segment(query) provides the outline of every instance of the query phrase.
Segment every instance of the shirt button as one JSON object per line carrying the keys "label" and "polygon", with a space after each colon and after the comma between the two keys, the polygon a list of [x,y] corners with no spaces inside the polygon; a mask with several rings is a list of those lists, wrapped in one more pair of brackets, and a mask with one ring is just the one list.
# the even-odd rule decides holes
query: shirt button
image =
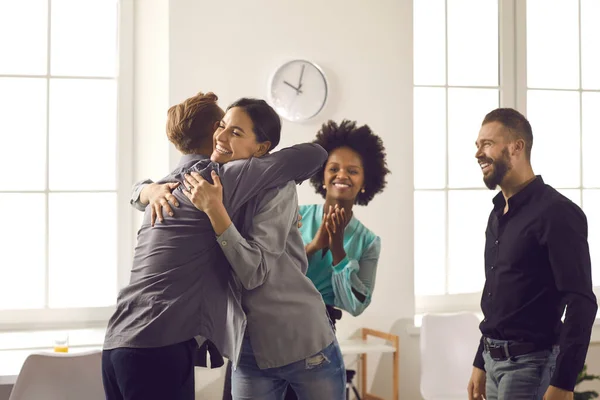
{"label": "shirt button", "polygon": [[223,240],[222,242],[221,240],[221,245],[223,246],[227,246],[227,241]]}
{"label": "shirt button", "polygon": [[493,265],[489,268],[492,270],[496,267]]}
{"label": "shirt button", "polygon": [[486,321],[487,323],[487,319],[483,319],[484,324]]}
{"label": "shirt button", "polygon": [[489,291],[487,295],[490,296],[493,294],[490,292]]}
{"label": "shirt button", "polygon": [[497,240],[495,240],[494,244],[497,245],[499,244],[499,241]]}

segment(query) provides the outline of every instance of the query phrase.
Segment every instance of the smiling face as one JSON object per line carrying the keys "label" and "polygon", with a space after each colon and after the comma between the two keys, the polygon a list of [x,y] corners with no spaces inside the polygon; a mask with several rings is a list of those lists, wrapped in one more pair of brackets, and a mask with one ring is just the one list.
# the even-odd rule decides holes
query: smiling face
{"label": "smiling face", "polygon": [[347,147],[342,147],[336,149],[331,152],[325,166],[323,183],[324,182],[326,193],[326,197],[332,199],[339,201],[349,201],[354,202],[359,192],[364,186],[364,169],[362,159],[358,153]]}
{"label": "smiling face", "polygon": [[513,168],[510,153],[510,143],[508,143],[508,136],[506,132],[506,128],[499,122],[493,122],[482,125],[476,142],[477,150],[475,155],[482,170],[484,183],[489,189],[493,190],[498,186],[502,186],[503,181]]}
{"label": "smiling face", "polygon": [[268,141],[259,143],[255,134],[253,121],[243,109],[239,107],[230,108],[219,123],[213,137],[214,150],[211,156],[211,161],[220,163],[224,163],[235,160],[242,159],[247,159],[251,157],[259,157],[265,154],[270,148],[270,142]]}

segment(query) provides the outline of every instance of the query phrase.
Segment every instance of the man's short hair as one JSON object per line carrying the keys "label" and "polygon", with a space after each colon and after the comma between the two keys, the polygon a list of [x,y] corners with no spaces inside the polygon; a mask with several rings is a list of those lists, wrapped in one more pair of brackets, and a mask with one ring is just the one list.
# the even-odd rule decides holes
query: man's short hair
{"label": "man's short hair", "polygon": [[529,122],[521,113],[514,109],[510,108],[497,108],[486,115],[482,123],[482,126],[488,123],[497,122],[501,123],[510,133],[512,140],[521,139],[525,141],[525,152],[526,158],[529,162],[531,155],[531,151],[533,143],[533,135],[531,126]]}
{"label": "man's short hair", "polygon": [[192,154],[197,152],[201,148],[208,146],[212,146],[212,138],[216,127],[216,123],[222,119],[225,113],[217,104],[218,98],[213,92],[205,93],[200,92],[194,96],[187,99],[181,103],[173,106],[168,111],[168,118],[166,128],[166,132],[169,139],[182,154]]}

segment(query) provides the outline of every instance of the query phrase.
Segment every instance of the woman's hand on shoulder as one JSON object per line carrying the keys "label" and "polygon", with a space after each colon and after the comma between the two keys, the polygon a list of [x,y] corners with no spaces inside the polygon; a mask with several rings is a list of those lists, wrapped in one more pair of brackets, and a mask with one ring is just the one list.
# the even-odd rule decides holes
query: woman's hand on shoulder
{"label": "woman's hand on shoulder", "polygon": [[163,222],[163,211],[171,216],[175,215],[171,206],[178,207],[179,203],[176,198],[172,193],[173,190],[179,186],[179,182],[169,182],[163,184],[153,183],[146,185],[142,190],[140,194],[140,201],[143,203],[147,203],[151,208],[151,224],[153,227],[157,219],[159,222]]}

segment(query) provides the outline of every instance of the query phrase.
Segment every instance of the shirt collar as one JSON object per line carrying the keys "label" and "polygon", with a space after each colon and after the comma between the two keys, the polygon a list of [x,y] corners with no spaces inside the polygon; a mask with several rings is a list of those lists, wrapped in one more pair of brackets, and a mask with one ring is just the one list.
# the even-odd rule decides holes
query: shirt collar
{"label": "shirt collar", "polygon": [[200,160],[209,159],[210,157],[206,155],[200,154],[186,154],[181,157],[177,166],[177,168],[182,168],[190,164],[194,164]]}
{"label": "shirt collar", "polygon": [[[529,200],[538,190],[542,188],[545,184],[541,175],[537,175],[534,179],[521,190],[517,193],[508,199],[509,206],[510,208],[517,207],[523,204]],[[493,203],[496,208],[500,207],[504,207],[506,204],[503,193],[500,191],[493,199]]]}

